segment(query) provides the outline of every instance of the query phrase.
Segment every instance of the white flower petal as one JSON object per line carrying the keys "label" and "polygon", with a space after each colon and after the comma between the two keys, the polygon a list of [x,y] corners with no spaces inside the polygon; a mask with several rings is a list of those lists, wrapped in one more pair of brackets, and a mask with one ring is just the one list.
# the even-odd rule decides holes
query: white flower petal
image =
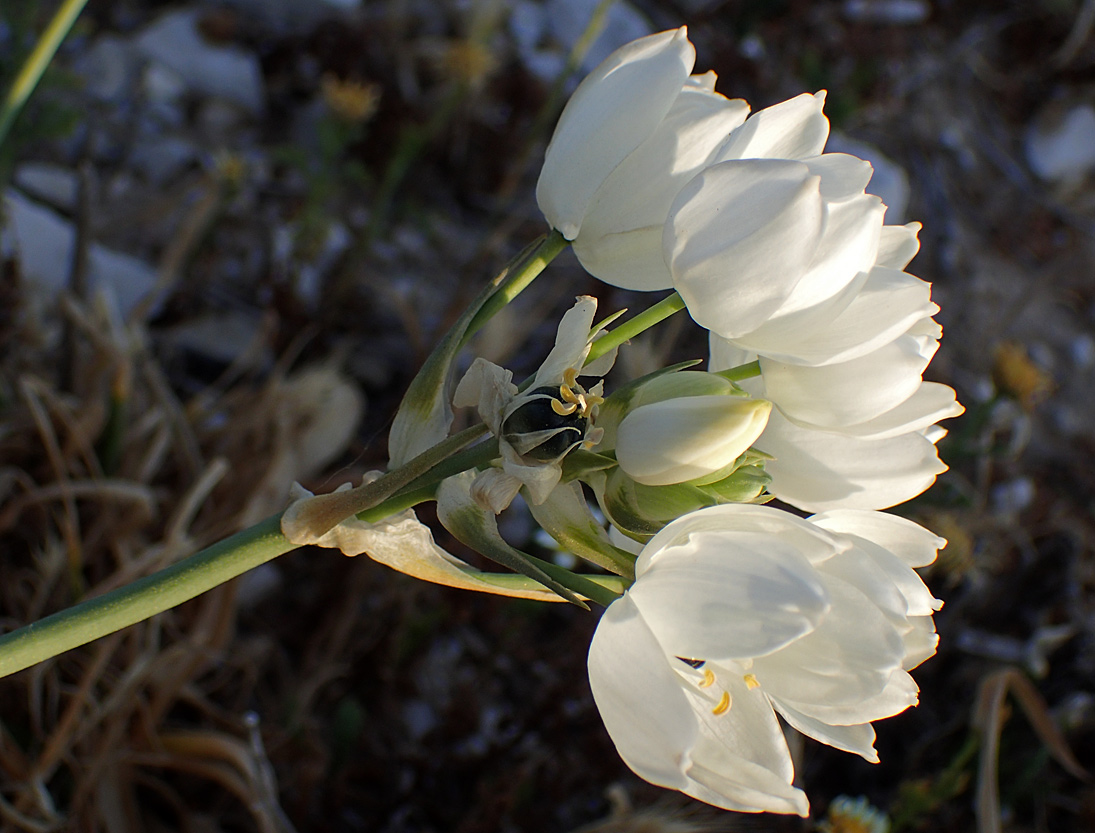
{"label": "white flower petal", "polygon": [[917,705],[919,689],[907,671],[897,667],[875,694],[858,701],[835,705],[827,702],[805,702],[781,695],[780,702],[789,708],[795,709],[820,721],[836,725],[853,725],[891,717],[904,711],[908,708]]}
{"label": "white flower petal", "polygon": [[655,226],[660,229],[677,193],[701,168],[707,165],[713,153],[731,131],[744,121],[749,108],[743,100],[729,100],[719,94],[691,85],[686,85],[658,126],[605,180],[592,199],[581,232],[575,240],[576,245],[588,237],[592,242],[607,234]]}
{"label": "white flower petal", "polygon": [[877,735],[870,723],[843,725],[833,725],[806,715],[775,699],[773,704],[781,716],[796,730],[820,742],[851,753],[859,755],[871,763],[879,763],[879,757],[873,745]]}
{"label": "white flower petal", "polygon": [[628,593],[665,650],[671,655],[709,659],[736,659],[768,654],[803,636],[817,626],[828,609],[827,596],[808,560],[792,546],[768,535],[724,529],[716,532],[694,533],[661,550],[658,558],[646,568]]}
{"label": "white flower petal", "polygon": [[759,111],[747,119],[744,124],[732,133],[726,145],[718,152],[715,161],[757,158],[804,159],[820,155],[828,138],[829,124],[823,113],[825,93],[820,92],[813,95],[803,94]]}
{"label": "white flower petal", "polygon": [[792,424],[773,409],[766,430],[755,446],[777,458],[766,463],[766,471],[773,478],[768,491],[785,501],[805,511],[823,511],[836,508],[884,509],[915,497],[931,485],[938,474],[946,470],[930,440],[918,432],[883,440],[865,440],[836,433],[808,429]]}
{"label": "white flower petal", "polygon": [[[728,669],[709,664],[715,674],[715,684],[703,696],[697,688],[688,689],[689,697],[700,723],[700,736],[692,754],[693,762],[687,773],[694,783],[684,790],[689,795],[725,809],[752,812],[762,811],[808,815],[808,803],[803,792],[793,787],[793,767],[783,733],[765,694],[747,687],[740,669]],[[729,709],[716,715],[711,705],[722,692],[729,694]]]}
{"label": "white flower petal", "polygon": [[588,352],[589,340],[597,305],[597,299],[591,296],[579,296],[573,306],[563,315],[558,328],[554,346],[535,375],[530,391],[542,386],[557,386],[562,382],[564,373],[568,369],[581,367]]}
{"label": "white flower petal", "polygon": [[823,203],[818,190],[820,180],[801,162],[756,159],[723,163],[706,169],[689,182],[677,197],[667,220],[663,241],[664,253],[677,289],[697,323],[729,339],[755,329],[777,309],[790,294],[814,257],[822,230]]}
{"label": "white flower petal", "polygon": [[893,514],[855,509],[833,509],[810,517],[809,521],[819,527],[841,533],[855,535],[875,543],[895,555],[910,567],[922,567],[934,562],[937,551],[946,545],[946,540],[912,521]]}
{"label": "white flower petal", "polygon": [[873,419],[897,407],[911,397],[921,385],[923,373],[939,344],[933,339],[905,335],[862,357],[845,362],[817,367],[803,367],[770,360],[762,357],[760,361],[767,397],[777,404],[783,415],[798,423],[837,430]]}
{"label": "white flower petal", "polygon": [[825,586],[833,602],[832,611],[815,630],[771,656],[756,658],[752,669],[762,689],[774,699],[785,703],[807,715],[832,723],[846,724],[867,722],[897,713],[915,702],[915,684],[910,690],[896,682],[895,671],[907,676],[902,668],[905,647],[900,635],[869,597],[841,579],[826,575]]}
{"label": "white flower petal", "polygon": [[813,172],[821,177],[821,194],[824,199],[831,202],[838,202],[862,195],[873,174],[873,168],[870,162],[845,153],[830,153],[803,160]]}
{"label": "white flower petal", "polygon": [[918,234],[922,227],[920,222],[912,222],[905,225],[887,225],[883,227],[877,258],[876,265],[902,271],[916,255],[919,250]]}
{"label": "white flower petal", "polygon": [[579,85],[564,109],[548,148],[536,191],[538,205],[550,224],[571,241],[578,235],[589,204],[598,188],[621,161],[650,135],[668,112],[689,76],[695,59],[695,53],[684,27],[634,41],[615,51]]}
{"label": "white flower petal", "polygon": [[836,295],[862,272],[866,272],[874,267],[885,207],[876,196],[862,195],[842,202],[826,204],[822,236],[813,260],[792,293],[779,308],[776,315],[784,315],[812,307]]}
{"label": "white flower petal", "polygon": [[621,232],[615,232],[596,238],[580,235],[574,242],[572,249],[586,271],[608,284],[622,288],[637,291],[655,291],[672,287],[672,278],[663,258],[662,248],[663,224],[654,225]]}
{"label": "white flower petal", "polygon": [[954,390],[948,386],[932,382],[922,382],[913,395],[896,407],[874,418],[858,424],[842,426],[840,433],[866,440],[883,440],[922,430],[943,419],[952,418],[965,412],[963,406],[956,401]]}
{"label": "white flower petal", "polygon": [[699,727],[677,674],[669,666],[667,657],[633,602],[626,595],[606,608],[594,635],[588,657],[588,671],[593,696],[606,727],[621,757],[636,774],[656,785],[683,790],[689,784],[685,773],[691,762],[690,752],[698,737]]}
{"label": "white flower petal", "polygon": [[846,307],[833,318],[821,321],[812,320],[813,327],[802,326],[790,318],[767,332],[757,331],[737,340],[740,346],[784,362],[815,366],[846,361],[866,355],[909,331],[915,324],[936,314],[939,308],[930,301],[930,284],[905,273],[875,266]]}

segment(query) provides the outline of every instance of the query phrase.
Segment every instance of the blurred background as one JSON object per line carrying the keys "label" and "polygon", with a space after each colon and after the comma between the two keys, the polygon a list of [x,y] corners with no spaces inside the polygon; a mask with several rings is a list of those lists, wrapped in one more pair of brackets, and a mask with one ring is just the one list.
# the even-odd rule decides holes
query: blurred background
{"label": "blurred background", "polygon": [[[933,283],[946,336],[927,376],[954,386],[967,409],[939,448],[951,468],[927,494],[898,509],[951,541],[925,578],[946,605],[938,616],[940,654],[917,671],[922,705],[879,725],[879,766],[806,740],[792,744],[814,819],[727,814],[640,782],[619,760],[589,696],[584,657],[597,617],[568,606],[511,601],[422,584],[366,560],[302,548],[168,613],[0,681],[0,831],[445,831],[871,831],[827,809],[837,796],[863,797],[889,816],[892,831],[1074,831],[1095,829],[1095,795],[1083,769],[1095,766],[1095,49],[1093,0],[616,0],[231,0],[91,0],[0,153],[0,623],[5,631],[156,570],[283,508],[292,480],[322,492],[386,464],[386,431],[403,391],[434,343],[486,279],[546,228],[532,197],[543,149],[567,93],[611,49],[647,33],[688,24],[701,71],[716,70],[719,91],[759,109],[804,91],[829,90],[830,147],[871,159],[889,223],[923,221],[921,252],[908,270]],[[568,253],[478,337],[473,351],[525,374],[539,365],[574,294],[597,294],[604,312],[651,302],[590,279]],[[621,351],[620,371],[630,375],[707,354],[701,332],[681,315]],[[0,88],[5,90],[57,6],[40,0],[0,3]],[[520,505],[500,519],[510,542],[549,555]]]}

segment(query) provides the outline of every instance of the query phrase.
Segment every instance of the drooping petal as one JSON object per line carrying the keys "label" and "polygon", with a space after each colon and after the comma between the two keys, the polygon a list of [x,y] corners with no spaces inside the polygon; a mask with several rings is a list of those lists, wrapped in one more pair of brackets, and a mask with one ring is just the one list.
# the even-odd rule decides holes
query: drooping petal
{"label": "drooping petal", "polygon": [[896,407],[874,418],[858,424],[844,426],[840,433],[866,440],[883,440],[922,430],[941,420],[958,416],[964,412],[963,406],[956,401],[955,391],[947,385],[931,382],[922,382],[913,395]]}
{"label": "drooping petal", "polygon": [[688,786],[686,771],[691,763],[691,752],[699,733],[698,723],[677,675],[672,669],[663,650],[631,599],[626,595],[606,608],[594,634],[588,657],[589,680],[595,702],[610,736],[624,762],[642,778],[656,785],[680,790]]}
{"label": "drooping petal", "polygon": [[820,92],[813,95],[803,94],[759,111],[746,120],[744,124],[735,130],[715,158],[715,162],[736,159],[768,158],[781,159],[805,159],[820,155],[828,138],[829,122],[822,112],[826,93]]}
{"label": "drooping petal", "polygon": [[756,159],[726,162],[706,169],[690,181],[676,198],[666,223],[662,247],[676,287],[698,324],[729,339],[753,330],[769,317],[789,296],[814,257],[822,231],[824,205],[819,192],[820,178],[810,173],[804,164],[785,160]]}
{"label": "drooping petal", "polygon": [[939,345],[934,339],[905,335],[869,354],[847,362],[814,367],[804,367],[761,358],[760,362],[767,395],[775,402],[786,417],[798,423],[837,430],[873,419],[897,407],[910,398],[920,386],[923,372]]}
{"label": "drooping petal", "polygon": [[918,432],[883,440],[864,440],[833,432],[807,429],[790,423],[774,409],[764,433],[756,444],[757,448],[770,454],[776,459],[766,462],[766,471],[773,478],[768,491],[785,501],[805,511],[823,511],[837,508],[884,509],[915,497],[931,485],[938,474],[946,470],[929,438]]}
{"label": "drooping petal", "polygon": [[946,540],[914,522],[896,515],[880,512],[855,509],[834,509],[812,516],[809,520],[813,525],[840,533],[855,535],[873,542],[897,556],[910,567],[922,567],[934,562],[938,550],[946,546]]}
{"label": "drooping petal", "polygon": [[550,224],[571,241],[578,236],[590,202],[596,191],[614,169],[652,133],[668,112],[688,78],[695,60],[695,52],[684,27],[677,30],[659,33],[632,42],[615,51],[580,84],[564,108],[548,148],[536,191],[537,203]]}
{"label": "drooping petal", "polygon": [[879,763],[879,757],[873,745],[877,735],[870,723],[843,725],[833,725],[801,713],[778,700],[774,700],[773,704],[781,716],[796,730],[820,742],[851,753],[859,755],[871,763]]}
{"label": "drooping petal", "polygon": [[760,657],[754,661],[753,671],[760,686],[773,698],[807,715],[832,723],[842,724],[863,723],[893,715],[916,702],[915,684],[901,685],[896,672],[908,677],[902,669],[905,648],[899,634],[869,597],[843,580],[826,575],[825,586],[833,601],[832,614],[824,618],[817,628],[772,656]]}
{"label": "drooping petal", "polygon": [[[452,587],[507,596],[545,601],[563,601],[560,597],[541,585],[522,576],[487,574],[450,554],[435,543],[431,530],[417,519],[412,508],[375,523],[371,523],[352,517],[318,538],[297,541],[297,543],[338,549],[349,557],[366,553],[372,560],[417,579]],[[290,496],[297,502],[313,498],[312,493],[295,483]],[[366,476],[380,476],[379,471]],[[338,491],[350,487],[346,484]]]}
{"label": "drooping petal", "polygon": [[792,316],[771,321],[768,326],[757,329],[736,340],[740,346],[771,358],[789,363],[814,366],[851,360],[875,350],[907,332],[918,322],[934,315],[939,309],[930,299],[930,284],[905,273],[876,266],[849,302],[835,317],[809,320],[810,326]]}
{"label": "drooping petal", "polygon": [[647,547],[659,547],[659,557],[643,571],[629,595],[664,648],[670,655],[718,660],[748,658],[775,651],[815,629],[829,608],[827,596],[808,560],[792,546],[769,535],[725,530],[690,534],[665,547],[655,539]]}

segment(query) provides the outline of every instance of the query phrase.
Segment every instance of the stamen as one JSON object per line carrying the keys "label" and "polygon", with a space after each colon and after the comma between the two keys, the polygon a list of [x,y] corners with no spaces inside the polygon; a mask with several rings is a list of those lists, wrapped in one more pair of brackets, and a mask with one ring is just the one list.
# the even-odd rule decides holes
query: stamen
{"label": "stamen", "polygon": [[562,385],[560,388],[560,395],[562,399],[570,403],[576,404],[580,403],[580,397],[574,393],[570,387],[566,385]]}
{"label": "stamen", "polygon": [[732,703],[731,696],[728,691],[724,691],[717,705],[712,710],[713,715],[719,715],[723,714],[729,710]]}
{"label": "stamen", "polygon": [[715,681],[715,673],[709,668],[704,668],[704,679],[697,685],[701,688],[706,688],[711,686]]}
{"label": "stamen", "polygon": [[569,415],[575,412],[579,406],[575,403],[565,404],[555,399],[551,399],[551,409],[557,414],[563,416]]}
{"label": "stamen", "polygon": [[744,675],[744,680],[747,688],[751,690],[759,687],[760,684],[755,675],[751,673],[747,673],[749,674]]}
{"label": "stamen", "polygon": [[575,387],[578,374],[578,369],[571,367],[564,370],[564,384],[569,387]]}

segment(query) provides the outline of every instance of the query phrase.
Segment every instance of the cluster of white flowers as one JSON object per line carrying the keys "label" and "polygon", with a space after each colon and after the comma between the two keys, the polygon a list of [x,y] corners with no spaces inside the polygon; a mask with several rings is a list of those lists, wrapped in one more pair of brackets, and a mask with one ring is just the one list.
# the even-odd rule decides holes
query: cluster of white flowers
{"label": "cluster of white flowers", "polygon": [[[777,713],[792,727],[824,743],[877,761],[870,721],[894,715],[918,701],[909,670],[935,652],[933,613],[939,606],[912,568],[930,564],[944,541],[911,522],[879,511],[919,495],[945,469],[936,452],[939,420],[962,413],[951,388],[921,379],[941,337],[928,284],[902,271],[917,251],[917,225],[885,226],[882,201],[864,192],[873,169],[857,157],[822,152],[828,136],[823,94],[803,95],[747,117],[749,107],[714,92],[715,74],[691,75],[695,54],[683,28],[637,40],[614,53],[579,86],[560,117],[536,191],[540,208],[590,273],[613,285],[634,290],[676,289],[696,322],[710,332],[709,382],[689,391],[675,379],[703,374],[688,371],[650,382],[669,391],[626,397],[596,451],[613,453],[620,469],[593,484],[624,545],[639,549],[635,584],[605,611],[589,653],[593,695],[622,758],[643,778],[727,809],[808,814],[808,801],[798,788]],[[759,452],[769,494],[816,515],[804,520],[782,509],[730,502],[655,520],[652,538],[609,495],[644,495],[643,488],[683,483],[723,503],[713,485],[750,446]],[[712,374],[754,362],[760,371],[721,392]],[[630,491],[612,488],[623,477]]]}
{"label": "cluster of white flowers", "polygon": [[[937,421],[962,412],[952,389],[921,378],[941,335],[927,283],[902,271],[917,251],[917,225],[885,226],[883,203],[865,192],[872,167],[853,156],[823,153],[828,134],[823,94],[802,95],[749,116],[747,104],[717,94],[714,73],[692,76],[695,52],[683,28],[640,39],[616,51],[578,87],[559,119],[536,190],[541,211],[589,272],[608,283],[634,290],[676,290],[642,326],[683,307],[711,336],[707,371],[677,365],[605,390],[618,340],[594,326],[597,300],[584,295],[562,319],[554,347],[535,376],[519,387],[508,370],[478,358],[459,382],[451,405],[475,409],[495,440],[470,450],[457,474],[435,478],[439,520],[457,539],[523,576],[484,574],[441,550],[406,502],[398,515],[361,517],[335,527],[310,520],[314,497],[289,509],[282,530],[295,543],[318,542],[372,558],[426,580],[517,596],[606,604],[587,658],[592,692],[610,735],[628,766],[648,780],[726,809],[808,814],[780,721],[821,742],[877,762],[872,723],[916,704],[918,689],[908,672],[936,651],[933,612],[940,607],[913,569],[930,564],[944,541],[913,522],[880,512],[923,492],[944,468],[936,451]],[[413,480],[444,456],[453,417],[446,380],[476,308],[469,310],[417,377],[392,430],[389,494]],[[522,492],[535,519],[561,546],[616,575],[575,574],[521,552],[502,540],[494,517]],[[337,498],[340,515],[359,510],[345,500],[376,493],[384,479]],[[762,504],[774,498],[816,515],[806,518]],[[583,482],[595,496],[608,528],[589,507]]]}

